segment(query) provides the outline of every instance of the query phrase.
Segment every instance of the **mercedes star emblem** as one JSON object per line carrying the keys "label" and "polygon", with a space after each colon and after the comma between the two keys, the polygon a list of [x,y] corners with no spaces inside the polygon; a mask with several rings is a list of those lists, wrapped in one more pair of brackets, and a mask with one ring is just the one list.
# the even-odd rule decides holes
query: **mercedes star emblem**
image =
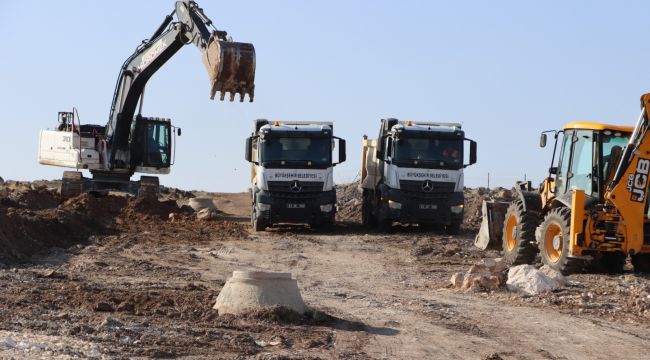
{"label": "mercedes star emblem", "polygon": [[425,192],[430,192],[432,191],[434,187],[432,182],[429,180],[425,180],[422,186],[422,190]]}
{"label": "mercedes star emblem", "polygon": [[299,181],[298,180],[294,180],[291,184],[290,186],[290,190],[293,192],[300,192],[301,190],[301,185]]}

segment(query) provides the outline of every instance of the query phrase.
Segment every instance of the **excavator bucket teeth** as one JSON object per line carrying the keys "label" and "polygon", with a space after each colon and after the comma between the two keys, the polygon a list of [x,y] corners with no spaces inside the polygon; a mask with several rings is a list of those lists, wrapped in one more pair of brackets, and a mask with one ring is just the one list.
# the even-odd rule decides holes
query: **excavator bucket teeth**
{"label": "excavator bucket teeth", "polygon": [[251,103],[254,99],[255,57],[255,50],[252,44],[218,40],[213,39],[203,53],[203,62],[209,74],[211,82],[211,99],[214,99],[217,92],[220,92],[220,98],[223,102],[226,93],[230,93],[230,101],[234,100],[236,94],[238,94],[242,102],[247,93]]}
{"label": "excavator bucket teeth", "polygon": [[484,200],[482,204],[482,217],[483,215],[481,226],[475,240],[474,245],[483,250],[492,249],[497,250],[501,250],[502,245],[503,227],[505,216],[509,203],[501,201],[486,201]]}

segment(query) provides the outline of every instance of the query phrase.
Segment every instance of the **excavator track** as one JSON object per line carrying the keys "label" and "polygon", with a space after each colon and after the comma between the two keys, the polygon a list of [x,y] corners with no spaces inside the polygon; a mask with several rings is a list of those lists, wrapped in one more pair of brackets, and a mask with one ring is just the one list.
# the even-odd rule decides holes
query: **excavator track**
{"label": "excavator track", "polygon": [[138,198],[150,200],[157,200],[159,195],[159,178],[150,176],[141,176],[140,183],[138,191]]}
{"label": "excavator track", "polygon": [[83,191],[83,177],[81,172],[73,171],[64,171],[62,181],[60,193],[62,200],[66,200],[73,197],[80,195]]}

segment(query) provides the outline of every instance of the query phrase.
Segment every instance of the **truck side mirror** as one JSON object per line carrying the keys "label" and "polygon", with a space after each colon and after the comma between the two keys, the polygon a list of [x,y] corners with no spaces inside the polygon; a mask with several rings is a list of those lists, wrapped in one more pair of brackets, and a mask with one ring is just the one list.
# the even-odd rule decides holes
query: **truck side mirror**
{"label": "truck side mirror", "polygon": [[249,162],[252,162],[252,137],[248,137],[246,140],[245,149],[245,160]]}
{"label": "truck side mirror", "polygon": [[181,128],[177,128],[177,135],[180,137],[182,134],[182,130]]}
{"label": "truck side mirror", "polygon": [[466,165],[468,166],[474,164],[477,162],[477,142],[472,140],[467,139],[470,141],[470,145],[469,164]]}
{"label": "truck side mirror", "polygon": [[339,142],[338,153],[338,164],[342,163],[346,161],[346,142],[344,139],[338,138]]}
{"label": "truck side mirror", "polygon": [[540,139],[540,147],[544,148],[546,146],[547,140],[547,135],[544,133],[542,133]]}

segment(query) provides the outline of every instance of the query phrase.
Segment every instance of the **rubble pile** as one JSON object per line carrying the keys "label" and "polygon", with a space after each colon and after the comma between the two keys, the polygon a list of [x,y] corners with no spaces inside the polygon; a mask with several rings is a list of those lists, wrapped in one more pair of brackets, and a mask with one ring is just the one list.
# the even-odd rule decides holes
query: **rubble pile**
{"label": "rubble pile", "polygon": [[341,221],[356,222],[361,222],[362,200],[362,194],[359,181],[351,183],[336,185],[337,199],[337,220]]}

